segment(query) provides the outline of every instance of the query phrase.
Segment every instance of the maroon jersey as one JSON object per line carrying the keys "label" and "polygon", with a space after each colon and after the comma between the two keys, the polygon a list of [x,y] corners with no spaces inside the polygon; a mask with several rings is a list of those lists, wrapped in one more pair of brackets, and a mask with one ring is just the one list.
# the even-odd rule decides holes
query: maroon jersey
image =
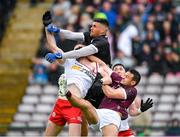
{"label": "maroon jersey", "polygon": [[[122,114],[122,118],[121,119],[123,120],[127,118],[128,117],[127,108],[131,105],[135,98],[137,94],[137,91],[135,87],[128,87],[122,86],[123,89],[124,87],[127,97],[126,99],[112,99],[105,96],[102,101],[99,107],[100,108],[104,108],[113,110],[121,113]],[[112,87],[114,88],[118,88],[120,86],[120,82],[123,79],[117,74],[113,72],[111,75],[112,81],[113,81],[112,83]],[[121,80],[119,81],[117,80]]]}
{"label": "maroon jersey", "polygon": [[122,77],[121,76],[114,72],[112,72],[111,76],[112,82],[111,86],[116,89],[117,88],[120,86],[120,81],[121,83]]}

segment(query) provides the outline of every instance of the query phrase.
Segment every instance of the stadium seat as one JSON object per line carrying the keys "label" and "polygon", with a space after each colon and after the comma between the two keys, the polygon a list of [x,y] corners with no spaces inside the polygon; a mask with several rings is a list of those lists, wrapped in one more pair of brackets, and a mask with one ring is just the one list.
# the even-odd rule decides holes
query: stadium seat
{"label": "stadium seat", "polygon": [[180,93],[177,98],[177,102],[180,103]]}
{"label": "stadium seat", "polygon": [[145,93],[145,89],[144,86],[140,85],[136,86],[136,88],[139,95],[140,93],[140,95]]}
{"label": "stadium seat", "polygon": [[57,96],[58,94],[58,87],[56,86],[51,85],[47,85],[43,88],[43,92],[46,94],[51,94]]}
{"label": "stadium seat", "polygon": [[[145,94],[143,97],[144,101],[145,100],[149,98],[152,98],[154,103],[157,103],[158,101],[158,95],[154,94]],[[153,106],[153,108],[154,108],[154,107]]]}
{"label": "stadium seat", "polygon": [[169,112],[173,110],[173,105],[171,104],[164,103],[160,103],[157,108],[158,111],[165,112]]}
{"label": "stadium seat", "polygon": [[179,83],[180,79],[175,76],[166,76],[165,79],[165,83],[168,84],[176,84],[180,83],[180,81]]}
{"label": "stadium seat", "polygon": [[45,113],[49,114],[51,111],[53,106],[48,104],[37,104],[36,108],[36,112],[40,113],[44,113],[45,115]]}
{"label": "stadium seat", "polygon": [[155,131],[151,132],[151,133],[150,137],[151,137],[164,136],[164,134],[163,130],[159,130],[161,131]]}
{"label": "stadium seat", "polygon": [[17,121],[22,122],[26,122],[31,120],[31,115],[30,114],[18,113],[14,115],[14,120]]}
{"label": "stadium seat", "polygon": [[33,113],[35,111],[35,107],[33,105],[29,104],[22,104],[18,106],[18,111],[22,113]]}
{"label": "stadium seat", "polygon": [[172,115],[172,119],[175,118],[179,118],[180,114],[180,112],[174,112]]}
{"label": "stadium seat", "polygon": [[57,97],[53,95],[43,95],[40,97],[40,101],[43,105],[44,103],[47,104],[54,104],[56,100]]}
{"label": "stadium seat", "polygon": [[172,94],[168,95],[161,95],[160,99],[161,103],[174,103],[176,100],[176,96],[174,94],[170,95]]}
{"label": "stadium seat", "polygon": [[163,78],[162,76],[158,75],[151,75],[148,80],[148,83],[151,84],[163,84],[164,79]]}
{"label": "stadium seat", "polygon": [[145,66],[138,66],[134,68],[143,76],[147,74],[148,72],[148,68]]}
{"label": "stadium seat", "polygon": [[152,126],[157,127],[167,126],[166,125],[166,121],[160,121],[154,120],[156,121],[152,122]]}
{"label": "stadium seat", "polygon": [[167,121],[170,116],[170,115],[171,114],[167,113],[162,112],[164,113],[158,112],[157,111],[154,115],[153,120],[158,121]]}
{"label": "stadium seat", "polygon": [[12,137],[10,136],[15,137],[24,137],[24,133],[23,135],[22,131],[11,131],[7,132],[6,136]]}
{"label": "stadium seat", "polygon": [[148,85],[146,88],[146,93],[153,94],[159,94],[161,91],[162,90],[160,85]]}
{"label": "stadium seat", "polygon": [[35,104],[39,103],[39,97],[35,95],[25,95],[22,100],[23,103],[26,104]]}
{"label": "stadium seat", "polygon": [[140,81],[138,85],[146,85],[147,81],[147,78],[144,76],[142,76]]}
{"label": "stadium seat", "polygon": [[178,91],[178,86],[174,85],[165,85],[163,88],[163,93],[172,94],[172,93],[176,94]]}
{"label": "stadium seat", "polygon": [[15,121],[17,122],[12,122],[11,125],[13,127],[20,127],[18,128],[22,127],[26,127],[26,123],[25,122],[21,122]]}
{"label": "stadium seat", "polygon": [[180,103],[178,103],[177,105],[176,103],[175,110],[175,111],[180,112]]}
{"label": "stadium seat", "polygon": [[27,95],[28,94],[37,95],[42,93],[42,89],[40,85],[30,85],[32,86],[28,86],[26,90]]}
{"label": "stadium seat", "polygon": [[29,136],[27,137],[32,136],[42,136],[42,134],[40,132],[36,131],[25,131],[24,134],[24,136]]}
{"label": "stadium seat", "polygon": [[49,115],[48,114],[44,114],[34,113],[32,116],[32,121],[37,121],[35,122],[41,121],[39,122],[44,122],[48,121],[48,117]]}
{"label": "stadium seat", "polygon": [[[30,121],[27,123],[28,127],[44,127],[47,126],[43,123],[45,122],[38,121]],[[47,119],[46,120],[47,122]]]}

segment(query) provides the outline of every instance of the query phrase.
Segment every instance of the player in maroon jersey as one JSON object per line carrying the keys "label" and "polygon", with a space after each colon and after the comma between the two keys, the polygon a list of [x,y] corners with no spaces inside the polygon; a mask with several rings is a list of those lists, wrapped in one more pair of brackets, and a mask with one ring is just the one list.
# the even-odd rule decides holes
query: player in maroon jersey
{"label": "player in maroon jersey", "polygon": [[[66,94],[66,96],[72,105],[81,109],[88,122],[93,128],[97,128],[101,131],[104,136],[117,136],[119,131],[121,119],[126,119],[128,115],[127,110],[127,109],[131,104],[135,98],[137,94],[137,91],[134,86],[135,86],[139,83],[140,79],[140,74],[135,70],[130,70],[125,73],[125,77],[121,81],[122,85],[115,89],[112,87],[108,85],[102,85],[103,93],[104,91],[105,96],[103,100],[100,105],[100,109],[96,109],[87,101],[83,99],[81,99],[72,94],[68,91]],[[113,73],[111,76],[112,76],[112,80],[116,80],[118,76]],[[106,82],[107,84],[107,81],[111,82],[111,78],[108,78]],[[113,85],[111,86],[114,86],[114,82],[112,83]],[[115,82],[118,83],[118,81]]]}

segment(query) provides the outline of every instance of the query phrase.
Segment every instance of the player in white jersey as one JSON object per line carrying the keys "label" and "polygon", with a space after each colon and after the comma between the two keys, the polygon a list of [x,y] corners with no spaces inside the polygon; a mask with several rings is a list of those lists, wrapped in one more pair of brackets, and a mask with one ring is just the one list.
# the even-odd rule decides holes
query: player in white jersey
{"label": "player in white jersey", "polygon": [[[67,79],[67,85],[75,84],[79,89],[80,91],[79,97],[84,98],[87,93],[87,90],[91,87],[92,83],[94,80],[97,72],[96,63],[88,61],[86,58],[83,58],[79,59],[79,63],[76,59],[66,59],[65,63],[64,64],[65,72]],[[83,65],[84,64],[87,64],[88,66]],[[80,63],[84,63],[82,64]]]}
{"label": "player in white jersey", "polygon": [[[98,68],[98,67],[97,63],[89,61],[87,57],[82,57],[78,59],[74,59],[58,60],[59,64],[60,62],[65,68],[65,73],[68,79],[67,82],[67,89],[77,96],[81,98],[85,97],[86,93],[87,95],[87,90],[89,89],[93,82],[95,78]],[[57,136],[67,122],[69,125],[69,136],[80,136],[81,134],[81,129],[82,117],[80,109],[73,107],[65,97],[63,97],[59,96],[50,115],[47,127],[45,131],[45,136]],[[54,37],[49,33],[46,31],[47,40],[50,46],[57,47],[56,44]],[[62,51],[60,52],[64,52],[60,49],[57,49]],[[59,83],[60,86],[63,83]],[[61,91],[58,92],[61,93]]]}

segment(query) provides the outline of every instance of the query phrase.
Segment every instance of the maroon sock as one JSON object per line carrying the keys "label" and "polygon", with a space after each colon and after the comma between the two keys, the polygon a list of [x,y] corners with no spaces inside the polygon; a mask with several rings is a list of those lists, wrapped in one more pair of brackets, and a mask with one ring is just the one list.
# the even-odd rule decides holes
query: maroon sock
{"label": "maroon sock", "polygon": [[71,92],[69,90],[66,94],[66,97],[69,98],[72,96]]}

